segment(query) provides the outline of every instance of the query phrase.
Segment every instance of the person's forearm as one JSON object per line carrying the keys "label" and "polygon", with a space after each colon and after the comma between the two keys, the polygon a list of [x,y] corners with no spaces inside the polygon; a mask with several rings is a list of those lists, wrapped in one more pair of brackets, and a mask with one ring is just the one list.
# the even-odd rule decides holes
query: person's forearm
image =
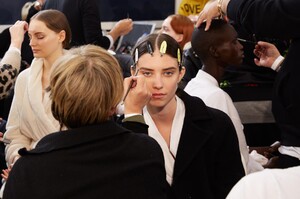
{"label": "person's forearm", "polygon": [[227,7],[230,0],[220,0],[222,1],[221,8],[223,12],[223,13],[227,14]]}
{"label": "person's forearm", "polygon": [[3,58],[0,63],[2,67],[3,64],[8,64],[12,66],[12,67],[17,69],[19,72],[21,61],[21,54],[20,49],[12,45],[11,45],[7,52],[5,54]]}

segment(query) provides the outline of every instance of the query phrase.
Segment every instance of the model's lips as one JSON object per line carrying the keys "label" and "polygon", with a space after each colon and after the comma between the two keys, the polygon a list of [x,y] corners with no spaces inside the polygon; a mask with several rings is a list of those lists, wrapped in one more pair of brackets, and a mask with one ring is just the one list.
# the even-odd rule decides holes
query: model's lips
{"label": "model's lips", "polygon": [[163,98],[166,94],[160,93],[153,93],[152,96],[153,99],[159,99]]}
{"label": "model's lips", "polygon": [[32,49],[32,52],[35,53],[39,52],[41,50],[36,49]]}

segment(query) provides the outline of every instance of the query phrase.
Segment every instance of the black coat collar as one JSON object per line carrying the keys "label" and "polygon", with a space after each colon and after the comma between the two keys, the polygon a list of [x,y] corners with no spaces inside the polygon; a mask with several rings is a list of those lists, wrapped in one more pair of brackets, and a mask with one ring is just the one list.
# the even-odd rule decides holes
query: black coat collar
{"label": "black coat collar", "polygon": [[103,139],[123,133],[130,132],[112,121],[107,121],[100,124],[86,126],[82,127],[54,133],[48,135],[41,139],[38,143],[34,150],[28,151],[24,148],[19,150],[19,154],[22,155],[31,154],[44,153],[65,148],[73,147],[79,145]]}
{"label": "black coat collar", "polygon": [[181,91],[177,91],[177,95],[182,99],[185,105],[186,110],[184,123],[180,140],[178,147],[175,164],[174,166],[173,183],[177,181],[176,180],[192,162],[194,158],[198,155],[200,151],[206,143],[209,138],[213,135],[213,132],[208,129],[204,127],[202,128],[203,125],[207,126],[207,123],[211,124],[210,123],[213,118],[211,111],[209,109],[200,98],[191,96],[184,92],[180,90]]}

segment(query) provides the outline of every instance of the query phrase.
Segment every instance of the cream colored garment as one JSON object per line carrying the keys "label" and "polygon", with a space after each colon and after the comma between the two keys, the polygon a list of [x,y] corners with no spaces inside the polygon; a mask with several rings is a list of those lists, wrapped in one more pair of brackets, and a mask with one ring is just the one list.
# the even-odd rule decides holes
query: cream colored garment
{"label": "cream colored garment", "polygon": [[18,150],[25,147],[28,149],[32,149],[38,141],[46,135],[55,132],[59,130],[59,124],[52,115],[51,110],[51,102],[49,98],[49,93],[45,93],[44,98],[42,96],[42,81],[41,83],[43,61],[40,59],[34,59],[31,65],[31,67],[20,73],[16,81],[15,92],[7,124],[7,130],[5,134],[5,138],[11,140],[11,144],[6,146],[6,159],[9,165],[13,163],[14,158],[18,155]]}
{"label": "cream colored garment", "polygon": [[172,184],[175,159],[177,152],[179,142],[183,126],[183,123],[185,115],[185,107],[183,102],[180,98],[176,96],[177,105],[176,110],[175,116],[173,120],[171,132],[170,143],[170,150],[167,145],[167,144],[164,139],[161,135],[156,126],[153,120],[146,107],[143,110],[144,118],[146,123],[149,127],[148,132],[149,132],[149,136],[155,139],[159,144],[162,149],[164,155],[166,174],[166,178],[169,184]]}
{"label": "cream colored garment", "polygon": [[260,172],[253,173],[242,178],[232,189],[226,199],[299,199],[300,195],[300,191],[299,187],[300,181],[300,166],[293,167],[286,169],[266,169]]}

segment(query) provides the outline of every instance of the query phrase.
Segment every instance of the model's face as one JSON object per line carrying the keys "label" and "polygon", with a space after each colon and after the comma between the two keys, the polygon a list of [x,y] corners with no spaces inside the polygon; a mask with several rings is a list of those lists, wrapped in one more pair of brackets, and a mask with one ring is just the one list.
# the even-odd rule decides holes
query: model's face
{"label": "model's face", "polygon": [[30,22],[29,26],[28,33],[30,40],[30,45],[32,49],[34,57],[39,58],[47,58],[58,51],[61,51],[63,47],[62,48],[62,43],[64,39],[64,30],[59,33],[57,33],[51,30],[46,26],[44,22],[35,19]]}
{"label": "model's face", "polygon": [[174,30],[171,25],[171,21],[172,19],[171,17],[167,17],[163,22],[161,30],[161,33],[167,34],[172,37],[178,42],[180,42],[180,37],[181,39],[180,35],[182,34],[177,34]]}
{"label": "model's face", "polygon": [[243,46],[241,45],[237,39],[237,33],[232,26],[228,26],[227,28],[226,26],[223,36],[223,41],[224,41],[221,45],[217,46],[217,50],[220,56],[220,61],[221,61],[227,65],[239,65],[242,63],[244,56]]}
{"label": "model's face", "polygon": [[150,108],[159,109],[163,109],[167,106],[173,101],[174,103],[175,97],[175,93],[177,89],[177,86],[184,74],[185,70],[184,67],[180,72],[177,59],[165,54],[162,57],[158,50],[153,53],[153,56],[147,53],[141,56],[138,61],[137,68],[139,68],[139,75],[143,75],[145,77],[147,86],[152,95],[151,99],[147,105],[148,109]]}

